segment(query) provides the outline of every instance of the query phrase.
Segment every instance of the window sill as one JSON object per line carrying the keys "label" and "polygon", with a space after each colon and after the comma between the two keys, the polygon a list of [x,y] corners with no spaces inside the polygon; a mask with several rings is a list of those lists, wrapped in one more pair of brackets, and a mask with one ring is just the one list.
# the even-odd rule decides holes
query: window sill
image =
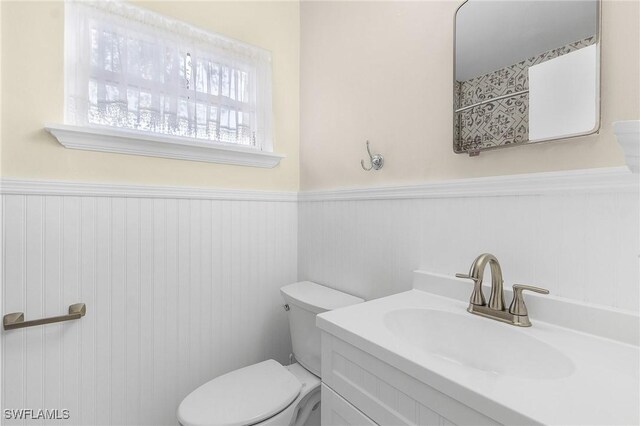
{"label": "window sill", "polygon": [[99,128],[60,124],[46,124],[45,129],[50,133],[66,148],[158,157],[207,162],[267,168],[274,168],[285,155],[269,152],[264,152],[251,148],[226,144],[202,142],[188,138],[151,134],[134,131],[105,128]]}

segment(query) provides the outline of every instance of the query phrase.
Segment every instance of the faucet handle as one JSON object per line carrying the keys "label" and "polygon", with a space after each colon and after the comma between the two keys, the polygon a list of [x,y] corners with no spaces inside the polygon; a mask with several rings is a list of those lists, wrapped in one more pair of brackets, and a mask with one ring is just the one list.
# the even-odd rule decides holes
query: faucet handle
{"label": "faucet handle", "polygon": [[539,287],[529,285],[519,284],[515,284],[513,287],[513,299],[511,304],[509,308],[509,313],[520,316],[527,316],[528,312],[525,304],[523,294],[524,290],[531,291],[543,294],[549,294],[549,290]]}
{"label": "faucet handle", "polygon": [[481,284],[481,280],[472,276],[469,274],[456,273],[455,275],[457,278],[470,279],[474,282],[474,288],[470,300],[470,304],[481,306],[485,306],[486,302],[484,296],[482,292]]}
{"label": "faucet handle", "polygon": [[474,278],[468,274],[457,273],[454,275],[458,278],[467,279],[471,279],[475,281],[475,278]]}

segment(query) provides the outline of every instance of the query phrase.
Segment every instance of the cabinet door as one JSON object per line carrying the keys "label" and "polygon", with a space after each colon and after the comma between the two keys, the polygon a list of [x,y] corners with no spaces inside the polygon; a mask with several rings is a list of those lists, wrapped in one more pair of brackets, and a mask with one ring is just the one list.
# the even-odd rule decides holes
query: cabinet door
{"label": "cabinet door", "polygon": [[373,421],[323,383],[321,389],[321,417],[323,426],[354,426],[377,425]]}
{"label": "cabinet door", "polygon": [[[431,426],[453,425],[466,426],[498,426],[497,422],[475,410],[371,355],[323,331],[322,338],[322,377],[323,383],[375,423],[386,426],[410,425]],[[521,425],[527,421],[516,422]]]}

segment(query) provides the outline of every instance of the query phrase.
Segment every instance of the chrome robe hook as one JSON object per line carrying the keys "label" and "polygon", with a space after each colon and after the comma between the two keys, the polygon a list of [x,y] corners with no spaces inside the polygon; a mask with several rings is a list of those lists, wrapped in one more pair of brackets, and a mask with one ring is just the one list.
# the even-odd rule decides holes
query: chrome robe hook
{"label": "chrome robe hook", "polygon": [[361,160],[361,164],[362,168],[366,171],[375,170],[379,170],[383,167],[384,163],[384,159],[382,155],[378,154],[373,155],[371,154],[369,141],[367,139],[366,144],[367,151],[370,158],[370,165],[367,169],[364,160]]}

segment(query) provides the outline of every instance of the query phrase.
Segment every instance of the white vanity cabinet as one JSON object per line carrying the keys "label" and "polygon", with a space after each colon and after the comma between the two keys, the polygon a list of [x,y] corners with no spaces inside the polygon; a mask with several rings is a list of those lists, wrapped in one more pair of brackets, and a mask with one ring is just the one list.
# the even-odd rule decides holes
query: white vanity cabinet
{"label": "white vanity cabinet", "polygon": [[430,426],[467,425],[481,426],[500,424],[491,419],[397,369],[350,344],[326,332],[322,332],[322,423],[327,426],[348,425],[426,425]]}
{"label": "white vanity cabinet", "polygon": [[[565,424],[640,425],[640,387],[637,373],[639,356],[637,314],[583,305],[547,295],[529,298],[535,321],[531,327],[518,327],[467,313],[469,284],[441,274],[416,273],[426,277],[414,283],[415,289],[316,315],[316,325],[321,331],[322,382],[337,395],[323,402],[327,413],[339,413],[338,403],[380,425],[506,425]],[[624,332],[616,334],[607,331],[620,329]],[[330,414],[323,424],[331,425]]]}
{"label": "white vanity cabinet", "polygon": [[321,392],[321,416],[323,425],[340,426],[354,426],[377,425],[373,421],[326,385],[322,383]]}

